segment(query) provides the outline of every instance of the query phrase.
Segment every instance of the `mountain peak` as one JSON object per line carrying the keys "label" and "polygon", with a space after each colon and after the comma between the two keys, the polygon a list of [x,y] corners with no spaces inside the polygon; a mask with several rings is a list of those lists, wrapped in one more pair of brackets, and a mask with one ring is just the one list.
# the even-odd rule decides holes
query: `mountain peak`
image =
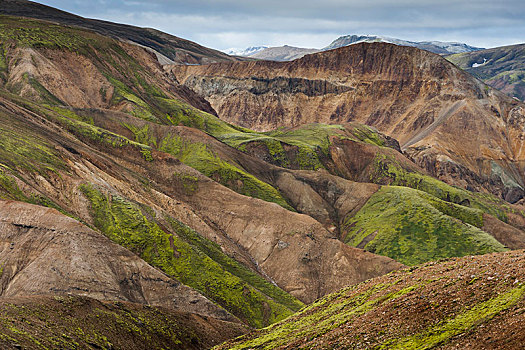
{"label": "mountain peak", "polygon": [[390,43],[402,46],[412,46],[438,54],[444,55],[482,50],[480,48],[474,47],[463,43],[455,42],[425,41],[417,42],[383,36],[369,35],[345,35],[338,38],[322,50],[329,50],[363,42],[383,42]]}

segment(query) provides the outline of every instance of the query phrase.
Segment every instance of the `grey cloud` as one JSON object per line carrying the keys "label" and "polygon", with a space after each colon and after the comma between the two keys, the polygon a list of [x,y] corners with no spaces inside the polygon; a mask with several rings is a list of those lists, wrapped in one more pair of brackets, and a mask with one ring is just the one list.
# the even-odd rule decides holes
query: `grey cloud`
{"label": "grey cloud", "polygon": [[525,7],[522,0],[487,1],[445,0],[438,1],[422,0],[417,1],[409,0],[327,0],[323,1],[301,0],[269,0],[265,1],[207,0],[179,1],[161,0],[140,1],[134,0],[96,0],[92,1],[42,0],[43,3],[86,16],[156,28],[200,43],[207,46],[223,49],[233,46],[240,47],[261,44],[279,45],[286,44],[313,47],[322,47],[341,34],[372,34],[385,35],[410,40],[434,40],[463,41],[473,45],[488,47],[525,41]]}

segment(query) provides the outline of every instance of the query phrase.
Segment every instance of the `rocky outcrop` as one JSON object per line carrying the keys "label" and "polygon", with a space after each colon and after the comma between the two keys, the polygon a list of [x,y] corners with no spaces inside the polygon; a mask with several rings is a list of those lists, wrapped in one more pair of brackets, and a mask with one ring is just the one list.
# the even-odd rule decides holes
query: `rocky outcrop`
{"label": "rocky outcrop", "polygon": [[[208,100],[222,119],[246,127],[258,130],[267,130],[316,122],[336,124],[355,121],[369,125],[397,139],[415,162],[449,183],[480,191],[488,191],[513,201],[518,200],[524,184],[523,125],[525,106],[488,87],[455,67],[440,56],[413,48],[379,43],[370,44],[364,43],[335,50],[309,55],[293,62],[242,62],[193,67],[170,67],[171,71],[178,81]],[[318,89],[316,94],[311,90],[292,89],[262,90],[255,85],[255,81],[293,81],[302,80],[302,85]],[[461,169],[462,178],[447,175],[451,168]]]}

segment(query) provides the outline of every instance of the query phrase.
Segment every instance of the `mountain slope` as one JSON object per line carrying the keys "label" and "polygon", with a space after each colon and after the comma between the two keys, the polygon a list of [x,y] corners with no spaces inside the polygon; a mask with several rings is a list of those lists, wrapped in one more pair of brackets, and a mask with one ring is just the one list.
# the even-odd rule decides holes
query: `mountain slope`
{"label": "mountain slope", "polygon": [[117,245],[71,218],[65,216],[54,209],[18,202],[0,201],[1,217],[1,238],[2,242],[0,264],[3,270],[0,279],[0,297],[14,297],[41,294],[58,294],[73,293],[109,301],[123,301],[167,307],[177,310],[202,314],[230,321],[237,320],[195,291],[168,277],[150,266],[129,251]]}
{"label": "mountain slope", "polygon": [[368,281],[357,286],[344,289],[317,301],[293,316],[268,328],[226,343],[215,349],[322,349],[345,348],[382,349],[516,349],[522,346],[525,336],[523,309],[525,302],[524,268],[525,260],[525,251],[511,252],[464,258],[430,263]]}
{"label": "mountain slope", "polygon": [[514,203],[523,197],[523,186],[522,123],[524,105],[501,94],[461,71],[439,56],[414,48],[378,43],[372,44],[362,43],[335,50],[309,55],[293,62],[247,62],[194,67],[170,67],[178,80],[208,100],[221,118],[227,121],[258,130],[265,130],[314,122],[335,123],[354,121],[369,125],[399,140],[405,152],[429,173],[455,185],[480,191],[487,190]]}
{"label": "mountain slope", "polygon": [[246,329],[240,324],[221,321],[212,318],[175,311],[171,309],[141,305],[124,302],[103,302],[86,297],[69,295],[65,296],[44,296],[9,298],[0,298],[0,348],[5,349],[40,349],[44,348],[125,349],[207,349],[216,344],[244,333]]}
{"label": "mountain slope", "polygon": [[[8,60],[10,72],[23,69],[40,74],[32,80],[23,79],[5,86],[18,86],[21,93],[35,86],[43,87],[26,96],[38,101],[48,101],[56,106],[39,106],[22,99],[13,102],[63,126],[75,137],[94,146],[109,157],[112,153],[120,164],[123,156],[137,160],[127,152],[111,150],[128,144],[142,154],[145,161],[154,159],[155,150],[167,153],[211,179],[239,193],[278,204],[289,212],[267,208],[256,221],[253,217],[250,225],[264,227],[270,225],[264,217],[271,211],[276,219],[270,226],[269,239],[251,240],[251,226],[239,230],[215,214],[231,205],[209,202],[195,194],[217,190],[217,202],[236,195],[215,186],[200,190],[202,178],[183,172],[178,176],[181,187],[174,193],[172,188],[163,186],[169,179],[158,174],[151,178],[151,169],[141,175],[163,187],[163,191],[188,205],[187,214],[174,214],[172,206],[164,206],[160,215],[145,215],[141,205],[151,208],[151,194],[145,193],[129,198],[127,185],[121,184],[117,192],[90,180],[78,187],[91,203],[83,217],[117,242],[135,251],[143,252],[144,248],[125,237],[129,234],[129,224],[166,230],[186,240],[190,239],[186,230],[163,219],[164,211],[202,235],[219,243],[222,250],[256,272],[268,277],[305,302],[345,284],[361,280],[396,267],[392,262],[368,255],[361,265],[347,270],[345,277],[335,281],[330,278],[298,275],[291,279],[274,260],[270,262],[268,254],[275,247],[288,247],[290,240],[282,238],[287,228],[306,220],[289,211],[296,211],[309,216],[323,240],[330,242],[318,256],[321,268],[336,271],[337,267],[328,257],[333,249],[338,249],[352,260],[355,252],[340,245],[351,229],[348,223],[380,188],[374,184],[356,184],[352,181],[409,186],[425,191],[431,196],[423,200],[431,204],[420,207],[427,216],[433,216],[436,209],[454,223],[449,232],[469,235],[468,225],[474,224],[485,233],[477,231],[483,237],[497,236],[512,248],[522,248],[522,233],[518,214],[495,199],[486,199],[445,185],[431,178],[420,168],[401,155],[396,141],[361,125],[332,126],[320,124],[268,133],[260,133],[226,124],[215,117],[176,100],[172,92],[184,91],[164,78],[149,55],[140,54],[140,49],[120,43],[125,55],[109,42],[103,46],[107,60],[94,64],[94,70],[100,72],[113,96],[102,102],[91,99],[92,108],[86,109],[76,100],[65,94],[61,98],[73,107],[64,108],[58,98],[52,99],[71,78],[67,71],[57,70],[53,62],[79,60],[68,50],[49,51],[36,48],[30,54],[41,58],[28,60],[28,65],[17,65],[21,60]],[[180,264],[186,260],[168,261],[162,260],[154,262],[161,268],[224,304],[233,297],[224,290],[217,294],[206,286],[205,280],[195,279],[191,264],[187,270],[173,269],[172,264]],[[483,245],[474,245],[468,249],[455,251],[439,250],[437,257],[487,252]],[[266,291],[289,309],[279,309],[278,314],[284,315],[300,305],[277,293]],[[502,237],[495,225],[486,227],[479,215],[485,215],[493,222],[508,221],[511,225]],[[309,252],[298,251],[290,256],[298,271],[306,271],[301,259],[312,260]],[[250,304],[259,310],[252,315],[260,325],[273,319],[264,317],[260,307]],[[384,265],[384,270],[374,272],[370,268],[375,258]],[[416,249],[405,261],[411,264],[421,261]],[[88,51],[81,56],[93,63],[98,55]],[[41,75],[63,76],[59,85]],[[316,278],[317,288],[298,287]],[[498,242],[490,245],[489,251],[500,251],[502,247]],[[315,251],[321,242],[315,240],[307,244]],[[191,243],[199,252],[203,246],[191,238]],[[144,67],[130,74],[121,74],[134,67]],[[430,226],[420,234],[436,234]],[[185,98],[198,101],[187,89]],[[310,172],[326,167],[331,173]],[[108,62],[129,62],[115,67]],[[25,42],[11,50],[24,50]],[[149,263],[155,261],[148,255],[143,255]],[[230,305],[239,312],[244,313],[237,305]],[[211,277],[218,271],[214,268],[209,271]],[[470,212],[464,205],[477,208]],[[108,39],[99,38],[98,45]],[[83,84],[91,84],[93,80],[85,80]],[[115,220],[103,220],[110,215]],[[300,237],[295,242],[302,245]]]}
{"label": "mountain slope", "polygon": [[330,50],[354,44],[365,42],[371,43],[372,42],[379,42],[390,43],[398,45],[416,47],[423,50],[442,55],[448,55],[452,54],[477,51],[483,49],[479,48],[473,47],[463,43],[455,42],[426,41],[418,42],[410,41],[387,37],[366,35],[346,35],[338,38],[322,50]]}
{"label": "mountain slope", "polygon": [[155,53],[161,63],[194,64],[199,64],[226,61],[234,61],[239,59],[227,55],[219,51],[204,47],[196,43],[167,34],[151,28],[141,28],[123,24],[118,24],[105,21],[84,18],[50,7],[30,1],[22,0],[4,0],[0,5],[0,15],[7,15],[25,17],[45,20],[60,24],[88,29],[102,35],[120,39],[144,46]]}
{"label": "mountain slope", "polygon": [[[133,258],[163,272],[168,277],[194,289],[251,327],[261,328],[284,319],[316,299],[343,288],[404,267],[395,258],[409,264],[445,257],[476,254],[524,247],[524,218],[521,209],[489,195],[471,192],[444,184],[402,154],[398,142],[366,125],[345,122],[334,125],[318,123],[260,132],[233,125],[218,118],[210,104],[190,88],[179,84],[176,76],[163,70],[156,57],[143,48],[82,29],[66,27],[37,20],[3,16],[1,36],[3,50],[0,89],[0,198],[52,207],[90,226],[94,231],[135,254]],[[296,89],[315,98],[323,91],[337,96],[348,88],[320,81],[277,79],[265,85],[264,79],[258,81],[264,94],[276,94]],[[385,205],[391,227],[376,225],[375,237],[364,217],[372,220],[377,213],[374,202]],[[377,249],[377,243],[389,237],[389,248],[411,247],[403,258],[393,249]],[[424,223],[407,234],[398,228],[397,222]],[[10,259],[24,259],[23,252],[16,249]],[[398,201],[389,200],[391,192],[401,192]],[[359,241],[346,239],[363,233],[368,235]],[[28,242],[38,242],[38,237],[28,236]],[[417,201],[414,211],[404,210]],[[347,73],[335,65],[341,76]],[[383,256],[372,253],[375,248]]]}
{"label": "mountain slope", "polygon": [[510,96],[515,97],[523,101],[525,100],[525,44],[517,45],[493,48],[479,51],[448,56],[447,59],[462,69],[475,76],[494,88],[498,89]]}

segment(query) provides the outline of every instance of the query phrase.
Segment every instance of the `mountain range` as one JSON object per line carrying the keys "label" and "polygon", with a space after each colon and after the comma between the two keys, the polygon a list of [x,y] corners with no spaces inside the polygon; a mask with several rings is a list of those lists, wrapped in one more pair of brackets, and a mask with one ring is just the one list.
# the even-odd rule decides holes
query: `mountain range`
{"label": "mountain range", "polygon": [[477,79],[440,56],[414,47],[364,42],[312,54],[290,62],[243,60],[158,31],[83,18],[25,0],[5,0],[0,10],[0,348],[204,349],[211,348],[388,348],[478,347],[482,344],[510,349],[521,343],[525,233],[523,134],[525,118],[525,105]]}
{"label": "mountain range", "polygon": [[461,53],[466,53],[481,50],[480,48],[473,47],[463,43],[453,42],[428,41],[418,42],[410,41],[387,37],[367,35],[346,35],[338,38],[327,46],[321,49],[309,49],[285,45],[280,47],[270,47],[264,46],[250,47],[245,50],[227,50],[227,53],[236,56],[243,56],[265,60],[282,61],[291,61],[302,57],[308,54],[340,48],[346,46],[364,42],[381,42],[390,43],[398,45],[416,47],[420,49],[429,51],[437,54],[446,55]]}

